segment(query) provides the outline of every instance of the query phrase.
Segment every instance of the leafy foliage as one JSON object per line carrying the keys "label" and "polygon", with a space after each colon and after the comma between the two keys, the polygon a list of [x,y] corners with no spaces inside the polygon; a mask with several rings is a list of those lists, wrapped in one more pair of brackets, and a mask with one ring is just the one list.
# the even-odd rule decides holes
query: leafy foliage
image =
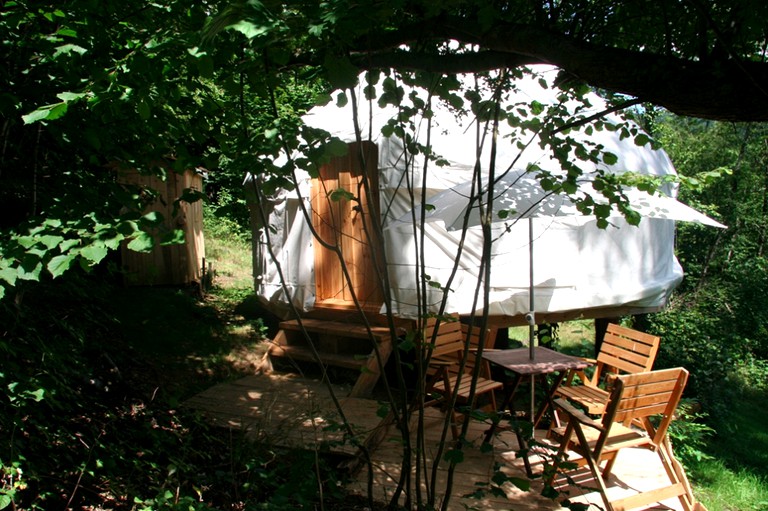
{"label": "leafy foliage", "polygon": [[[137,250],[151,250],[151,240],[145,232],[153,223],[141,214],[141,195],[154,192],[126,189],[115,181],[115,170],[122,168],[158,175],[201,167],[212,169],[210,195],[223,212],[246,224],[243,202],[220,191],[237,189],[253,152],[276,153],[262,129],[276,117],[273,107],[280,100],[283,117],[295,116],[315,96],[311,88],[302,85],[284,93],[253,65],[233,65],[248,50],[234,32],[218,35],[215,46],[205,45],[201,32],[211,11],[219,9],[215,2],[170,2],[134,6],[117,2],[95,3],[87,0],[51,5],[23,1],[5,3],[0,25],[5,37],[0,50],[5,67],[1,80],[0,108],[2,153],[0,168],[4,186],[0,193],[0,298],[20,280],[39,280],[44,274],[56,278],[72,266],[91,268],[122,242]],[[178,242],[178,237],[170,236],[168,242]],[[252,52],[250,62],[258,62]]]}
{"label": "leafy foliage", "polygon": [[[249,442],[239,434],[211,426],[188,409],[174,407],[180,394],[170,384],[180,375],[194,383],[194,369],[187,367],[182,374],[172,367],[173,353],[182,349],[187,355],[202,346],[185,346],[178,342],[153,352],[138,349],[126,340],[149,335],[143,330],[157,326],[136,324],[126,331],[114,318],[132,318],[114,310],[125,303],[112,298],[125,292],[74,271],[51,284],[26,287],[23,302],[0,304],[0,319],[5,328],[0,333],[0,352],[7,361],[0,373],[0,384],[5,391],[0,398],[0,508],[25,509],[77,508],[142,509],[287,509],[312,508],[317,501],[318,482],[314,474],[324,474],[328,499],[340,498],[332,465],[312,468],[325,461],[311,453],[295,453]],[[180,330],[192,314],[206,314],[201,304],[184,313],[188,300],[180,296],[174,313],[163,319]],[[206,320],[215,325],[222,320],[213,317]]]}
{"label": "leafy foliage", "polygon": [[652,317],[653,328],[664,337],[658,363],[666,365],[686,365],[692,372],[691,393],[714,406],[727,404],[729,397],[724,392],[723,380],[735,376],[735,368],[754,358],[765,358],[768,339],[764,330],[766,298],[765,287],[768,280],[764,250],[765,215],[763,198],[766,192],[765,176],[762,170],[766,155],[764,144],[765,127],[761,125],[727,125],[667,117],[655,128],[689,187],[682,190],[684,200],[701,209],[708,209],[701,204],[714,204],[709,214],[718,215],[729,228],[723,231],[685,225],[678,226],[678,256],[686,271],[687,277],[668,310]]}

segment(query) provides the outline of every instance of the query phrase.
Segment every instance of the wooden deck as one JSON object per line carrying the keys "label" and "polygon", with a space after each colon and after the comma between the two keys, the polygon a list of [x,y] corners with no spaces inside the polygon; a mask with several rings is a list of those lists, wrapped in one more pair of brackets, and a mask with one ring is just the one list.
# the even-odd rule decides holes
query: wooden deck
{"label": "wooden deck", "polygon": [[[353,459],[357,451],[338,429],[327,426],[339,423],[340,416],[334,405],[327,387],[316,381],[274,373],[270,375],[253,375],[234,382],[213,387],[187,401],[185,405],[199,410],[220,425],[244,431],[247,436],[257,441],[267,441],[280,446],[314,449],[324,442],[332,451]],[[467,445],[464,449],[464,460],[456,468],[450,510],[462,511],[468,508],[480,510],[512,509],[529,510],[561,510],[559,503],[540,495],[541,483],[535,479],[530,491],[522,491],[505,482],[502,487],[507,497],[459,498],[476,490],[476,483],[489,483],[498,465],[510,477],[525,478],[522,460],[516,458],[517,444],[514,433],[501,432],[494,438],[490,452],[479,449],[487,425],[474,421],[470,425]],[[399,429],[384,423],[377,413],[380,405],[374,400],[344,397],[350,392],[350,388],[334,387],[344,414],[352,425],[357,441],[373,446],[372,455],[374,499],[388,502],[399,477],[402,457],[401,438]],[[622,451],[611,478],[612,491],[630,493],[635,489],[654,488],[663,477],[663,469],[654,453],[638,449]],[[427,409],[424,414],[426,439],[424,445],[427,460],[433,459],[442,431],[443,416],[438,409]],[[601,503],[598,494],[572,487],[567,489],[572,501]],[[366,495],[368,470],[359,470],[347,489],[355,493]],[[445,486],[446,471],[443,462],[439,467],[437,485],[438,503],[443,499],[439,490]],[[652,509],[680,509],[679,503],[674,500]]]}

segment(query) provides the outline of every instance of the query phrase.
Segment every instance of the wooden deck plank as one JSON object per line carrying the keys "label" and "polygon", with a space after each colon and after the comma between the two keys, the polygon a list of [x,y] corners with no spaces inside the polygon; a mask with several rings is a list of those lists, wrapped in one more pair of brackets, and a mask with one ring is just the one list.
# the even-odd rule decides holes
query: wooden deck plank
{"label": "wooden deck plank", "polygon": [[[318,381],[304,379],[287,375],[262,375],[247,376],[237,381],[213,387],[185,401],[185,406],[197,409],[212,419],[216,424],[244,430],[249,437],[261,441],[267,440],[283,447],[314,448],[323,443],[340,443],[331,447],[331,451],[349,454],[355,454],[357,450],[350,441],[344,441],[342,431],[326,430],[327,426],[340,423],[340,416],[330,396],[330,391]],[[376,415],[378,404],[373,400],[345,397],[348,393],[348,388],[336,386],[334,390],[339,400],[343,412],[350,423],[358,441],[363,442],[380,424],[381,418]]]}
{"label": "wooden deck plank", "polygon": [[[211,388],[185,402],[185,406],[199,410],[217,424],[244,431],[247,437],[285,447],[312,449],[324,442],[333,444],[332,451],[355,456],[356,450],[339,432],[325,431],[325,426],[339,419],[327,387],[317,381],[273,373],[250,376]],[[493,440],[491,453],[479,449],[488,426],[473,420],[469,425],[468,444],[464,449],[464,461],[456,467],[450,510],[463,511],[468,507],[479,510],[513,509],[520,510],[562,510],[558,503],[539,494],[541,481],[533,481],[532,491],[519,490],[507,483],[503,486],[508,498],[486,496],[480,499],[459,498],[476,490],[475,483],[488,483],[493,476],[495,464],[500,464],[505,473],[511,476],[525,478],[522,459],[516,458],[517,442],[514,434],[508,431],[500,431]],[[393,427],[386,428],[377,414],[379,404],[374,400],[345,397],[349,388],[337,387],[336,391],[343,411],[353,424],[358,441],[378,445],[371,453],[374,478],[374,498],[388,503],[399,477],[402,461],[402,444],[399,430]],[[663,479],[663,467],[654,453],[640,449],[626,449],[621,452],[609,481],[610,491],[628,495],[637,490],[658,487]],[[429,408],[424,411],[426,458],[434,458],[442,430],[443,414],[437,409]],[[573,501],[601,505],[599,494],[570,486],[567,490]],[[367,486],[367,470],[360,470],[347,487],[351,492],[365,495]],[[673,499],[651,509],[680,510],[679,501]],[[436,488],[444,488],[446,474],[444,461],[440,466]],[[447,438],[450,445],[451,434],[449,430]]]}

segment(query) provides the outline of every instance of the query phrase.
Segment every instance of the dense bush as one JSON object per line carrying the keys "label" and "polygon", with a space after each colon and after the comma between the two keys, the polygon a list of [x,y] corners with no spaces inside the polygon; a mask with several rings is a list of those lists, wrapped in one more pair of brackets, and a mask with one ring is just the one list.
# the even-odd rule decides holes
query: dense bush
{"label": "dense bush", "polygon": [[683,366],[691,372],[686,394],[715,406],[727,398],[721,394],[726,391],[721,384],[733,369],[736,361],[743,357],[744,349],[744,341],[733,328],[728,327],[732,320],[729,314],[722,312],[720,297],[711,295],[705,297],[699,296],[697,301],[675,300],[665,313],[652,315],[650,319],[650,330],[663,338],[655,364],[656,368]]}
{"label": "dense bush", "polygon": [[766,194],[765,163],[768,159],[765,137],[768,126],[761,124],[712,123],[662,114],[653,126],[654,133],[661,141],[687,186],[680,187],[683,201],[716,217],[729,227],[724,230],[686,224],[678,224],[677,255],[686,273],[685,281],[676,291],[670,306],[662,313],[651,315],[649,328],[664,338],[657,361],[658,367],[683,365],[691,371],[691,377],[686,394],[722,415],[732,397],[727,392],[738,392],[745,367],[759,368],[760,362],[768,356],[768,260],[765,256],[766,230],[765,201]]}

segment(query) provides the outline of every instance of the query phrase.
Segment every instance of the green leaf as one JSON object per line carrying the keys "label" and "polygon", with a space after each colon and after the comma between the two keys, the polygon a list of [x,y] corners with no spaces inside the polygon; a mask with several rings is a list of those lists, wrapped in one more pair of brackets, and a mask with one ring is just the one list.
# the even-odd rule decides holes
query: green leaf
{"label": "green leaf", "polygon": [[185,243],[185,234],[183,229],[174,229],[163,236],[160,241],[160,244],[164,246],[169,245],[176,245]]}
{"label": "green leaf", "polygon": [[13,268],[2,268],[0,271],[0,279],[6,282],[11,286],[14,286],[18,276],[18,271]]}
{"label": "green leaf", "polygon": [[344,89],[353,87],[357,84],[359,71],[351,62],[347,57],[337,57],[331,54],[327,54],[324,63],[325,69],[328,75],[328,79],[334,89]]}
{"label": "green leaf", "polygon": [[31,396],[34,401],[39,402],[43,400],[44,396],[45,390],[41,388],[34,391],[29,391],[25,393],[27,396]]}
{"label": "green leaf", "polygon": [[46,105],[39,108],[28,114],[22,116],[22,120],[23,120],[25,124],[32,124],[32,123],[47,119],[51,113],[51,111],[55,105]]}
{"label": "green leaf", "polygon": [[568,194],[574,194],[577,192],[578,188],[577,184],[575,182],[567,181],[563,181],[562,186],[563,190]]}
{"label": "green leaf", "polygon": [[57,94],[57,98],[61,99],[65,103],[78,100],[86,96],[86,93],[64,92]]}
{"label": "green leaf", "polygon": [[107,247],[101,242],[96,242],[84,247],[80,251],[80,255],[88,261],[91,266],[96,264],[100,262],[107,255],[108,251]]}
{"label": "green leaf", "polygon": [[67,239],[62,241],[59,245],[59,250],[63,253],[64,253],[68,251],[74,247],[80,244],[80,240],[78,239]]}
{"label": "green leaf", "polygon": [[147,99],[142,98],[137,105],[137,109],[139,116],[142,120],[146,120],[150,119],[151,115],[151,108],[150,104],[145,100]]}
{"label": "green leaf", "polygon": [[456,464],[460,463],[464,461],[464,454],[463,450],[457,449],[450,449],[444,454],[444,459],[450,463]]}
{"label": "green leaf", "polygon": [[149,234],[143,231],[139,231],[131,242],[127,246],[128,249],[139,252],[150,252],[154,247],[155,242],[153,237]]}
{"label": "green leaf", "polygon": [[603,152],[602,155],[602,159],[605,164],[610,165],[614,165],[619,162],[618,161],[618,157],[617,155],[610,152]]}
{"label": "green leaf", "polygon": [[22,260],[22,264],[18,267],[18,279],[30,281],[39,281],[39,276],[42,270],[43,265],[39,258],[30,254],[26,254]]}
{"label": "green leaf", "polygon": [[124,235],[130,235],[139,230],[138,224],[132,220],[126,220],[119,223],[116,228],[118,232]]}
{"label": "green leaf", "polygon": [[640,147],[647,145],[651,140],[646,134],[640,133],[634,139],[634,144],[638,146],[642,146]]}
{"label": "green leaf", "polygon": [[56,48],[53,57],[55,59],[62,55],[69,55],[74,52],[81,55],[88,51],[84,48],[75,44],[66,44]]}
{"label": "green leaf", "polygon": [[52,249],[61,243],[64,239],[63,237],[56,235],[45,235],[38,238],[38,242],[43,244],[48,250]]}
{"label": "green leaf", "polygon": [[332,157],[337,157],[346,155],[348,151],[348,147],[346,143],[339,139],[334,138],[327,143],[324,147],[325,152]]}
{"label": "green leaf", "polygon": [[324,25],[322,24],[310,24],[308,30],[309,34],[315,37],[320,37],[322,34],[324,29]]}
{"label": "green leaf", "polygon": [[61,36],[70,37],[74,38],[77,37],[77,32],[74,30],[70,28],[61,28],[60,29],[56,31],[56,34]]}
{"label": "green leaf", "polygon": [[154,227],[161,225],[164,220],[164,216],[159,212],[155,211],[151,211],[141,217],[140,223],[147,226]]}
{"label": "green leaf", "polygon": [[352,193],[346,190],[340,188],[334,190],[329,194],[329,198],[333,201],[336,202],[344,200],[352,200],[356,197]]}
{"label": "green leaf", "polygon": [[198,47],[187,48],[187,53],[192,56],[196,58],[199,58],[205,55],[207,55],[207,52],[202,50]]}
{"label": "green leaf", "polygon": [[48,262],[47,267],[48,270],[54,278],[62,275],[66,271],[70,268],[71,264],[75,259],[76,255],[72,253],[70,254],[55,256]]}
{"label": "green leaf", "polygon": [[53,106],[50,111],[47,117],[47,120],[54,120],[59,118],[63,116],[67,111],[68,107],[67,103],[62,102]]}
{"label": "green leaf", "polygon": [[390,408],[389,404],[385,403],[380,403],[377,409],[376,414],[379,418],[386,418],[390,412]]}
{"label": "green leaf", "polygon": [[38,242],[38,238],[34,236],[21,236],[17,238],[17,243],[23,247],[23,248],[28,249],[34,246]]}
{"label": "green leaf", "polygon": [[125,237],[121,234],[116,232],[112,232],[109,237],[101,237],[99,238],[105,245],[108,249],[115,250],[119,247],[121,242]]}
{"label": "green leaf", "polygon": [[252,39],[262,35],[268,33],[272,26],[273,25],[257,25],[249,21],[241,20],[229,26],[226,28],[239,32],[249,39]]}
{"label": "green leaf", "polygon": [[612,210],[611,205],[607,204],[595,204],[594,209],[595,215],[600,218],[607,218],[611,214]]}
{"label": "green leaf", "polygon": [[543,104],[538,101],[534,100],[529,105],[531,110],[534,115],[539,115],[544,111],[545,107]]}

